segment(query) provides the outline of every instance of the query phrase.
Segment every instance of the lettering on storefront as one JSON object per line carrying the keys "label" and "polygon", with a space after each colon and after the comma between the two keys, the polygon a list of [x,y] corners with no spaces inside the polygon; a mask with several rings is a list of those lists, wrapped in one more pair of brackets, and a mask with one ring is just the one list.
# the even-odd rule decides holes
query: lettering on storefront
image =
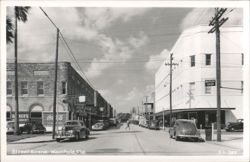
{"label": "lettering on storefront", "polygon": [[[53,124],[53,112],[43,112],[42,119],[43,117],[43,125],[46,126],[52,126]],[[66,122],[67,118],[67,112],[60,112],[56,113],[56,124],[60,126],[64,124]]]}
{"label": "lettering on storefront", "polygon": [[[19,116],[18,114],[19,118],[19,124],[23,124],[28,121],[29,121],[29,113],[27,112],[19,112]],[[13,120],[14,118],[15,120],[15,113],[13,113],[11,115]]]}

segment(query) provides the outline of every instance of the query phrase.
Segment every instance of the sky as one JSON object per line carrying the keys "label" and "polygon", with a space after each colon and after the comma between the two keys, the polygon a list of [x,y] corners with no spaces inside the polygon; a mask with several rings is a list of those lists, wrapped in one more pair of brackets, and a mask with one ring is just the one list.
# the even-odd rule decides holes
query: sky
{"label": "sky", "polygon": [[[78,7],[74,8],[66,7],[65,8],[59,7],[48,7],[43,9],[59,28],[83,72],[78,68],[70,55],[61,38],[59,42],[59,61],[69,61],[76,70],[85,78],[87,77],[93,87],[100,92],[103,96],[113,107],[118,112],[129,112],[134,107],[141,106],[143,100],[154,91],[154,77],[155,73],[159,67],[169,56],[169,52],[182,32],[186,29],[198,25],[207,25],[214,14],[214,8],[105,8],[101,7],[97,8],[88,8]],[[18,23],[18,43],[19,62],[53,62],[55,57],[56,35],[56,30],[40,9],[33,6],[29,12],[27,23]],[[230,9],[224,14],[230,18],[224,25],[237,25],[242,24],[242,9]],[[7,49],[7,62],[13,62],[14,54],[14,49],[13,44],[8,44]],[[13,19],[13,8],[7,8],[7,15]]]}

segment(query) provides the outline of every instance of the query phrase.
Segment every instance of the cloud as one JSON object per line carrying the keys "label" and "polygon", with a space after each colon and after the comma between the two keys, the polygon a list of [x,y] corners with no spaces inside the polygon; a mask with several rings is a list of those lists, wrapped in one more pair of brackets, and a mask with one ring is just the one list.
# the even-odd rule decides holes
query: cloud
{"label": "cloud", "polygon": [[[214,16],[214,12],[215,12],[214,8],[196,8],[189,12],[182,21],[180,25],[180,29],[183,30],[184,30],[193,26],[204,24],[204,25],[208,25],[210,21]],[[229,17],[228,21],[223,25],[242,25],[243,19],[243,10],[239,8],[235,8],[231,13],[230,11],[232,10],[228,8],[224,15],[224,17]]]}
{"label": "cloud", "polygon": [[149,61],[145,64],[145,68],[149,71],[151,72],[155,72],[155,70],[159,68],[159,67],[169,55],[170,52],[166,49],[165,49],[158,55],[154,55],[150,56]]}
{"label": "cloud", "polygon": [[98,30],[100,30],[111,26],[114,21],[120,20],[124,22],[126,22],[130,20],[134,17],[137,16],[142,15],[149,10],[151,9],[149,8],[105,8],[101,7],[103,8],[85,8],[85,23],[89,25],[89,26]]}
{"label": "cloud", "polygon": [[140,31],[139,33],[139,37],[130,37],[128,40],[129,44],[133,46],[134,48],[138,48],[148,43],[149,42],[149,38],[148,37],[144,32]]}
{"label": "cloud", "polygon": [[113,39],[103,34],[99,34],[96,38],[96,44],[100,46],[104,55],[100,58],[96,58],[92,60],[92,62],[85,73],[91,78],[97,77],[101,75],[104,70],[118,64],[113,62],[117,61],[121,62],[121,64],[126,62],[126,60],[130,59],[135,51],[139,48],[146,44],[149,40],[147,36],[142,32],[140,32],[138,37],[131,37],[126,41],[122,41],[118,39]]}

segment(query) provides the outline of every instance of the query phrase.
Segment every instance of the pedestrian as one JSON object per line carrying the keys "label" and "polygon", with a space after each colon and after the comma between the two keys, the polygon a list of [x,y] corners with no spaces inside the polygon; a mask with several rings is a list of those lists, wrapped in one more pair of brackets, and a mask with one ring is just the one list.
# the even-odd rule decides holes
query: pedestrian
{"label": "pedestrian", "polygon": [[126,123],[127,124],[125,128],[125,129],[129,129],[130,131],[130,121],[128,119]]}

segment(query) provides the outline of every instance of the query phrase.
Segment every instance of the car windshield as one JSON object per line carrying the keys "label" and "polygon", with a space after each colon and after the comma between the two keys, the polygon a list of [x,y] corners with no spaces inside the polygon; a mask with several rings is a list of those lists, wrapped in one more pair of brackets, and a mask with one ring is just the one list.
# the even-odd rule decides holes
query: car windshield
{"label": "car windshield", "polygon": [[191,122],[185,121],[180,121],[182,122],[178,122],[180,127],[185,128],[187,128],[196,129],[195,124]]}
{"label": "car windshield", "polygon": [[103,126],[105,124],[101,123],[96,123],[96,126],[100,127],[98,126]]}
{"label": "car windshield", "polygon": [[78,122],[74,121],[69,121],[71,122],[66,122],[65,125],[68,126],[70,125],[75,126],[79,125]]}

